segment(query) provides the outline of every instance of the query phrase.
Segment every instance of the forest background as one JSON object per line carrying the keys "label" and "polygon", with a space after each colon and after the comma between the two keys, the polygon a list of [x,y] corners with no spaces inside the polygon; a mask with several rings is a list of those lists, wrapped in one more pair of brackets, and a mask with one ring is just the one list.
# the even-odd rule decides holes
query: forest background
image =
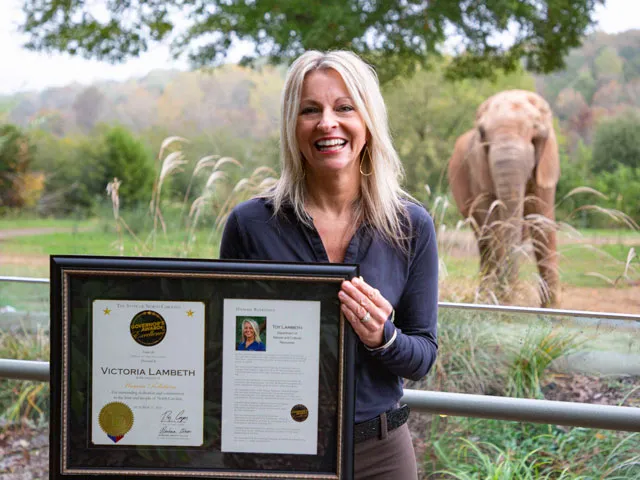
{"label": "forest background", "polygon": [[[264,64],[251,69],[235,65],[192,71],[156,70],[143,77],[121,82],[110,81],[84,85],[77,84],[0,97],[0,215],[30,215],[85,218],[96,215],[111,204],[104,187],[115,177],[121,180],[120,196],[123,212],[147,208],[156,175],[160,146],[165,138],[178,135],[189,141],[182,146],[186,162],[162,189],[165,200],[191,204],[202,191],[208,177],[190,178],[196,162],[207,155],[229,156],[239,161],[243,167],[229,170],[226,188],[220,187],[213,202],[225,200],[238,180],[248,177],[260,166],[278,170],[278,121],[279,97],[286,68]],[[466,79],[453,82],[444,80],[445,57],[429,69],[420,69],[413,75],[394,79],[383,84],[395,145],[400,153],[407,175],[406,189],[427,205],[447,193],[446,165],[456,137],[472,126],[476,107],[491,94],[511,87],[538,91],[552,105],[559,137],[562,171],[557,196],[559,200],[577,187],[589,186],[601,193],[597,202],[600,207],[618,209],[638,223],[640,219],[640,97],[640,31],[634,30],[614,35],[595,33],[584,39],[583,46],[568,53],[565,70],[549,75],[536,75],[521,69],[510,74],[498,73],[493,80]],[[576,227],[606,227],[620,225],[606,215],[592,215],[583,210],[574,222]],[[572,196],[558,205],[560,217],[594,201],[594,192]],[[455,220],[455,208],[447,212]]]}

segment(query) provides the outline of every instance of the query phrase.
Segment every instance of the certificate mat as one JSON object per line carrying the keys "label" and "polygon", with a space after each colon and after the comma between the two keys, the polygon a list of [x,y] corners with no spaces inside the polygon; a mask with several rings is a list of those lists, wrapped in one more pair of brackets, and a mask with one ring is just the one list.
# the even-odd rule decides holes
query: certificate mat
{"label": "certificate mat", "polygon": [[[50,471],[51,480],[78,478],[140,480],[152,478],[180,478],[353,480],[353,447],[355,335],[340,310],[338,295],[342,281],[358,276],[358,266],[209,260],[80,256],[51,256]],[[241,332],[250,319],[261,341],[253,343],[250,332]],[[256,399],[255,385],[264,386]],[[249,427],[251,442],[244,442]],[[260,414],[252,416],[251,407]]]}

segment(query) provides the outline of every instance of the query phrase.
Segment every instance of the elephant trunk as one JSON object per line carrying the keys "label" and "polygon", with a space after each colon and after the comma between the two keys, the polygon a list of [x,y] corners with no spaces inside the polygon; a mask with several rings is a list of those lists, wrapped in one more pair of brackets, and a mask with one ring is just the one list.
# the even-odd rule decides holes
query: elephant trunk
{"label": "elephant trunk", "polygon": [[523,167],[527,162],[522,160],[527,153],[517,146],[507,145],[493,147],[490,162],[496,196],[500,203],[498,207],[498,220],[495,230],[499,246],[498,261],[498,279],[507,295],[514,285],[518,275],[518,249],[522,243],[523,217],[525,190],[528,173]]}

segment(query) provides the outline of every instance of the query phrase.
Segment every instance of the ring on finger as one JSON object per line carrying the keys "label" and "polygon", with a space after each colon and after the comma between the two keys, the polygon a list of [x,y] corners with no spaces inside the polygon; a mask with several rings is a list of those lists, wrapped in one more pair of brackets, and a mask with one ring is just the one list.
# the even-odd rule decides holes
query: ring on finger
{"label": "ring on finger", "polygon": [[366,323],[370,321],[371,315],[369,311],[365,312],[367,313],[359,320],[363,323]]}

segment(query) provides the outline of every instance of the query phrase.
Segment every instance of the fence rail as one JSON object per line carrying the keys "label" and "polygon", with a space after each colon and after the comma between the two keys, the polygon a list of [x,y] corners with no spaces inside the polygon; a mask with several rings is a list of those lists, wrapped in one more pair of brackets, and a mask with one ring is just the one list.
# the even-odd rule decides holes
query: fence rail
{"label": "fence rail", "polygon": [[[416,412],[436,414],[496,419],[606,429],[636,432],[640,432],[640,408],[586,404],[579,403],[466,394],[415,390],[406,389],[401,401],[407,404]],[[7,378],[49,382],[49,362],[0,359],[0,378]]]}
{"label": "fence rail", "polygon": [[0,276],[0,281],[8,282],[27,283],[31,283],[46,284],[50,283],[49,279],[47,278],[20,277],[4,276]]}
{"label": "fence rail", "polygon": [[[636,432],[640,432],[640,408],[517,398],[405,389],[402,401],[410,406],[416,412],[446,415],[474,417],[584,427]],[[439,302],[440,308],[450,308],[483,311],[594,318],[606,319],[640,321],[640,315],[536,308]],[[0,359],[0,378],[49,382],[49,362]],[[20,277],[0,277],[0,281],[31,283],[48,283],[49,279]]]}

